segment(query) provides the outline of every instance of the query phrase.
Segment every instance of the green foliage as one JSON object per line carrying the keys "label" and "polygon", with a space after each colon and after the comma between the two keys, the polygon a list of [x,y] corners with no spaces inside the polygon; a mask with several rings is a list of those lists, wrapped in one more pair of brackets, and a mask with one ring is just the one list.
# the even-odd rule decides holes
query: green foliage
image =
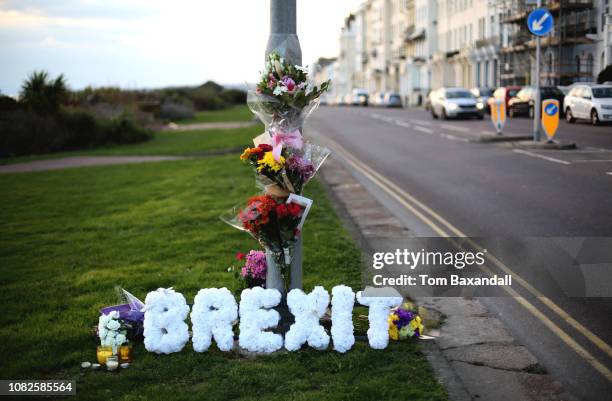
{"label": "green foliage", "polygon": [[194,116],[195,117],[185,120],[178,121],[179,124],[208,123],[219,122],[245,122],[253,120],[253,115],[245,103],[221,110],[197,111]]}
{"label": "green foliage", "polygon": [[612,81],[612,64],[607,66],[598,74],[597,81],[597,83],[602,84],[605,82]]}
{"label": "green foliage", "polygon": [[67,100],[69,93],[64,75],[60,75],[52,80],[46,71],[35,71],[29,76],[23,84],[20,93],[20,100],[27,108],[40,114],[49,113],[57,113],[61,105]]}
{"label": "green foliage", "polygon": [[51,115],[43,115],[27,110],[17,110],[0,114],[0,157],[28,155],[91,148],[108,144],[120,144],[141,142],[151,138],[151,132],[136,124],[130,116],[124,114],[111,119],[99,119],[87,111],[76,109],[65,109]]}

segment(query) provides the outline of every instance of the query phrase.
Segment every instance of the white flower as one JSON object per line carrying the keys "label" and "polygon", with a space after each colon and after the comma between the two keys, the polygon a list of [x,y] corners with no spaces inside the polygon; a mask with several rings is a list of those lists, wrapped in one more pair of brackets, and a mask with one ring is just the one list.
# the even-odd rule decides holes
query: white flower
{"label": "white flower", "polygon": [[280,349],[283,345],[283,338],[281,335],[269,332],[263,330],[276,327],[280,319],[280,315],[276,310],[270,309],[279,304],[281,299],[281,295],[279,291],[275,289],[264,289],[260,287],[256,287],[243,290],[241,294],[240,307],[240,328],[239,343],[241,347],[253,352],[270,353]]}
{"label": "white flower", "polygon": [[120,316],[119,312],[115,310],[116,311],[111,311],[108,316],[112,319],[119,319],[120,317]]}
{"label": "white flower", "polygon": [[232,326],[238,315],[238,307],[234,298],[230,291],[226,288],[212,288],[208,289],[201,289],[196,296],[191,314],[192,328],[193,333],[192,337],[193,347],[196,352],[202,352],[208,350],[214,337],[220,350],[225,351],[229,351],[233,348],[234,340],[234,335]]}
{"label": "white flower", "polygon": [[118,330],[121,326],[120,322],[117,320],[111,320],[106,324],[106,328],[113,331],[116,330]]}
{"label": "white flower", "polygon": [[340,285],[332,288],[332,325],[331,332],[334,349],[339,352],[343,353],[351,349],[355,342],[352,315],[354,305],[355,295],[352,289],[344,285]]}
{"label": "white flower", "polygon": [[143,326],[144,330],[144,341],[145,347],[149,352],[163,353],[167,354],[180,351],[185,345],[189,339],[188,325],[184,322],[189,313],[189,308],[183,295],[170,288],[168,289],[161,288],[148,293],[145,300],[145,313]]}
{"label": "white flower", "polygon": [[276,71],[276,72],[281,79],[284,74],[283,69],[280,61],[279,60],[275,60],[274,63],[274,67]]}
{"label": "white flower", "polygon": [[311,347],[320,350],[326,349],[329,343],[329,337],[319,322],[320,318],[325,314],[329,301],[329,294],[322,286],[316,286],[310,294],[306,294],[302,291],[298,289],[294,289],[289,292],[287,296],[287,304],[291,312],[295,317],[295,323],[291,325],[290,330],[286,333],[285,340],[285,348],[290,351],[294,351],[299,350],[302,345],[307,342]]}
{"label": "white flower", "polygon": [[121,345],[125,343],[127,339],[125,334],[117,334],[115,340],[117,344],[117,345]]}
{"label": "white flower", "polygon": [[397,293],[393,288],[379,288],[373,289],[369,286],[366,291],[357,293],[357,298],[358,302],[369,307],[369,311],[368,318],[370,326],[367,333],[370,346],[375,349],[383,349],[387,347],[389,339],[388,326],[388,318],[391,308],[401,305],[403,298],[400,296],[374,296],[374,294]]}
{"label": "white flower", "polygon": [[[273,93],[275,96],[278,96],[282,94],[286,89],[284,86],[278,85],[277,85],[274,90]],[[283,90],[284,87],[284,91]]]}

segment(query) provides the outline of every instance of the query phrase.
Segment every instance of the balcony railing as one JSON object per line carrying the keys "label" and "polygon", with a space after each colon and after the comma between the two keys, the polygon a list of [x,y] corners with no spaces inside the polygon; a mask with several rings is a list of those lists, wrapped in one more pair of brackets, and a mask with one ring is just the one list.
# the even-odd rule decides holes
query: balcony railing
{"label": "balcony railing", "polygon": [[498,45],[500,40],[499,36],[494,36],[496,37],[491,37],[487,38],[479,39],[475,41],[475,46],[476,48],[490,46],[494,46]]}

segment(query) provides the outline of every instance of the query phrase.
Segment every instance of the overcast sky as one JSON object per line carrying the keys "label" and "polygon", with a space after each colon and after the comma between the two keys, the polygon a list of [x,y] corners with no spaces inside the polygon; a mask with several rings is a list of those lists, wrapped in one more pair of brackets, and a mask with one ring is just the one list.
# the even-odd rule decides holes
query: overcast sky
{"label": "overcast sky", "polygon": [[[65,74],[71,87],[77,89],[90,85],[97,86],[115,85],[130,88],[142,88],[201,83],[209,79],[224,83],[254,82],[261,67],[269,29],[269,0],[0,0],[0,91],[5,94],[16,94],[24,78],[34,70],[46,69],[54,76],[60,73]],[[304,64],[309,64],[320,56],[337,56],[339,32],[344,19],[362,0],[298,0],[298,33],[302,47]]]}

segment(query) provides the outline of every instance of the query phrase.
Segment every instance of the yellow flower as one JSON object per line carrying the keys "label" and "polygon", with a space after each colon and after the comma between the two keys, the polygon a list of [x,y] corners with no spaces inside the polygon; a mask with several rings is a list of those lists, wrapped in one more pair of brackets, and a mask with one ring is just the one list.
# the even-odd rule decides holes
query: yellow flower
{"label": "yellow flower", "polygon": [[419,334],[422,334],[424,329],[420,316],[416,316],[410,323],[410,327],[414,330],[416,331],[418,328]]}
{"label": "yellow flower", "polygon": [[257,161],[258,165],[257,169],[260,173],[265,167],[275,172],[279,171],[284,167],[285,159],[283,156],[280,156],[280,160],[276,161],[271,151],[265,153],[263,158]]}
{"label": "yellow flower", "polygon": [[251,148],[246,148],[242,154],[241,154],[240,158],[241,160],[245,160],[249,158],[251,154]]}
{"label": "yellow flower", "polygon": [[389,334],[390,338],[394,340],[398,340],[399,338],[399,332],[397,327],[394,322],[398,320],[400,318],[395,313],[391,313],[388,318],[389,330]]}

